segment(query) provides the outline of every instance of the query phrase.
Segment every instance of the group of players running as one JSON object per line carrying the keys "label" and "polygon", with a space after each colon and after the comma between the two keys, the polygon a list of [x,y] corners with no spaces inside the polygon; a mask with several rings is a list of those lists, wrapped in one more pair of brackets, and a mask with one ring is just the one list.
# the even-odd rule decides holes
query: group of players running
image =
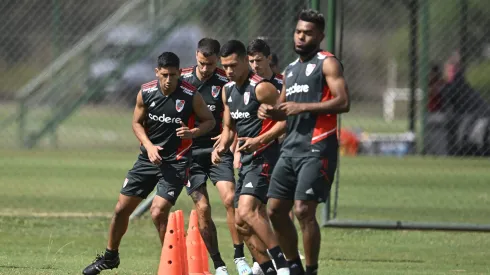
{"label": "group of players running", "polygon": [[[194,203],[198,216],[200,232],[213,262],[217,275],[226,275],[228,271],[219,251],[216,227],[211,217],[211,208],[206,186],[208,178],[216,186],[227,213],[227,221],[234,247],[234,261],[240,275],[270,274],[317,274],[321,232],[315,215],[318,204],[327,200],[337,163],[337,114],[349,111],[350,102],[342,65],[331,53],[320,50],[320,44],[324,37],[325,20],[321,13],[310,9],[300,12],[294,34],[294,48],[299,57],[285,68],[284,75],[272,72],[270,48],[264,40],[256,39],[249,43],[247,48],[241,41],[231,40],[222,45],[216,40],[204,37],[198,44],[196,54],[197,66],[181,69],[179,59],[173,52],[165,52],[158,57],[156,80],[142,85],[137,97],[132,124],[133,130],[141,145],[137,160],[124,181],[110,226],[107,248],[104,254],[97,256],[93,263],[84,269],[83,274],[98,274],[103,270],[117,268],[120,262],[118,248],[127,229],[130,215],[141,202],[157,187],[150,211],[163,245],[168,216],[184,186]],[[298,235],[293,222],[289,217],[292,208],[302,231],[306,267],[303,267],[298,250]],[[248,247],[254,262],[252,269],[244,258],[244,243]],[[234,176],[234,158],[239,157],[238,181]],[[279,138],[285,133],[285,139],[279,144]],[[219,61],[223,69],[217,67]]]}

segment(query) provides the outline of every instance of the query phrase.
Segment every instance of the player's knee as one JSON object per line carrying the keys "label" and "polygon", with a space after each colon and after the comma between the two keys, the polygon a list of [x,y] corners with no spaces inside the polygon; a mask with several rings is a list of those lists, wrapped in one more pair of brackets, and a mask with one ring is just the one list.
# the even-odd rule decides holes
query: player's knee
{"label": "player's knee", "polygon": [[306,222],[315,218],[314,212],[315,213],[314,211],[313,214],[310,208],[306,203],[300,202],[295,205],[294,212],[299,222]]}
{"label": "player's knee", "polygon": [[163,212],[163,208],[155,205],[152,205],[150,209],[151,216],[153,221],[155,222],[159,222],[162,219],[164,210]]}
{"label": "player's knee", "polygon": [[120,202],[119,201],[116,205],[114,212],[114,218],[118,219],[121,218],[129,217],[131,214],[131,210],[127,205]]}
{"label": "player's knee", "polygon": [[238,233],[243,236],[248,236],[252,233],[251,232],[250,228],[246,222],[238,213],[238,210],[235,215],[235,226],[237,230]]}
{"label": "player's knee", "polygon": [[238,213],[239,218],[246,223],[250,223],[250,222],[256,214],[257,215],[256,211],[250,207],[249,207],[245,205],[241,206],[237,209],[236,210]]}
{"label": "player's knee", "polygon": [[280,202],[273,199],[270,199],[267,208],[267,213],[268,217],[272,220],[284,219],[288,212],[288,209],[280,205]]}
{"label": "player's knee", "polygon": [[223,202],[224,205],[227,210],[234,210],[234,194],[232,193],[228,194],[227,193],[224,197]]}
{"label": "player's knee", "polygon": [[267,214],[271,221],[276,221],[280,218],[281,214],[281,212],[279,208],[271,205],[267,208]]}

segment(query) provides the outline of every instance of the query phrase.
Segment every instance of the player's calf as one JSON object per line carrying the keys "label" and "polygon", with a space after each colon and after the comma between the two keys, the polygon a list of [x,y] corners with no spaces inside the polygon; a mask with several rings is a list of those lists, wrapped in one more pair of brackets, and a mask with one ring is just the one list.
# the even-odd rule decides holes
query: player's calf
{"label": "player's calf", "polygon": [[304,269],[298,251],[298,235],[293,222],[289,217],[289,212],[293,205],[293,202],[289,200],[285,200],[270,198],[269,201],[268,214],[280,244],[286,256],[291,273],[291,274],[298,275],[304,274]]}
{"label": "player's calf", "polygon": [[[266,214],[265,205],[254,196],[243,194],[239,197],[236,217],[237,227],[240,233],[248,234],[251,235],[252,233],[258,237],[266,246],[269,254],[274,261],[278,271],[285,272],[285,270],[289,270],[284,254],[279,246],[276,238],[275,237]],[[270,271],[270,267],[263,267],[261,263],[261,266],[265,274]],[[261,210],[264,213],[260,213]]]}
{"label": "player's calf", "polygon": [[315,201],[296,201],[294,211],[300,225],[303,235],[303,240],[305,252],[306,268],[306,275],[316,274],[318,269],[318,259],[320,250],[321,238],[321,234],[320,230],[319,225],[316,218],[316,211],[318,203]]}
{"label": "player's calf", "polygon": [[190,194],[195,206],[198,217],[198,224],[201,236],[212,259],[216,270],[221,267],[225,267],[225,264],[221,257],[219,251],[217,233],[216,227],[214,222],[211,216],[211,206],[209,200],[209,196],[207,192],[206,185],[203,184]]}
{"label": "player's calf", "polygon": [[165,198],[158,196],[154,197],[150,210],[152,219],[155,226],[159,234],[160,239],[162,246],[164,241],[168,219],[169,214],[174,202],[172,202]]}
{"label": "player's calf", "polygon": [[234,183],[229,181],[219,181],[215,184],[218,190],[222,201],[227,213],[227,222],[232,239],[234,248],[234,261],[239,274],[242,275],[253,275],[252,270],[246,261],[244,252],[244,248],[243,237],[239,234],[235,225],[235,218],[234,195],[235,197]]}

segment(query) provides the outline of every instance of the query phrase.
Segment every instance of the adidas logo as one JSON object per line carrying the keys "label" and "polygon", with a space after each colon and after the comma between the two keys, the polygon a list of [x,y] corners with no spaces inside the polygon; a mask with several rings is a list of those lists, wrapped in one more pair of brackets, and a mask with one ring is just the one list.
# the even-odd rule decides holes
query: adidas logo
{"label": "adidas logo", "polygon": [[276,271],[273,269],[273,268],[269,267],[266,272],[267,273],[272,273]]}
{"label": "adidas logo", "polygon": [[293,75],[291,71],[287,76],[287,78],[294,76]]}
{"label": "adidas logo", "polygon": [[230,96],[227,101],[228,102],[232,102],[232,98]]}
{"label": "adidas logo", "polygon": [[314,195],[314,192],[312,188],[311,188],[309,189],[304,193],[311,195]]}
{"label": "adidas logo", "polygon": [[250,182],[246,184],[245,187],[248,188],[253,188],[253,186],[252,182]]}
{"label": "adidas logo", "polygon": [[150,107],[154,107],[156,105],[154,101],[150,104]]}
{"label": "adidas logo", "polygon": [[169,193],[168,191],[168,195],[172,196],[173,198],[175,193],[173,192],[175,191],[170,191]]}

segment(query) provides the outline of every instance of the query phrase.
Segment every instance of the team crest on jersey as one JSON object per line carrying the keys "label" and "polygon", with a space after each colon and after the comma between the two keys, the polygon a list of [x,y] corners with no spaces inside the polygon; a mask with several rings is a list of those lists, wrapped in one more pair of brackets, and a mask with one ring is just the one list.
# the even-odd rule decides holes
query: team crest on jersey
{"label": "team crest on jersey", "polygon": [[185,100],[181,100],[177,99],[176,102],[176,109],[179,113],[180,112],[183,110],[185,104]]}
{"label": "team crest on jersey", "polygon": [[221,88],[220,86],[212,86],[211,93],[214,98],[217,98],[218,94],[219,95]]}
{"label": "team crest on jersey", "polygon": [[244,102],[246,106],[249,102],[250,98],[250,92],[245,92],[244,95]]}
{"label": "team crest on jersey", "polygon": [[315,68],[316,66],[316,64],[308,64],[306,67],[305,73],[307,77],[308,76],[311,75],[311,74]]}

